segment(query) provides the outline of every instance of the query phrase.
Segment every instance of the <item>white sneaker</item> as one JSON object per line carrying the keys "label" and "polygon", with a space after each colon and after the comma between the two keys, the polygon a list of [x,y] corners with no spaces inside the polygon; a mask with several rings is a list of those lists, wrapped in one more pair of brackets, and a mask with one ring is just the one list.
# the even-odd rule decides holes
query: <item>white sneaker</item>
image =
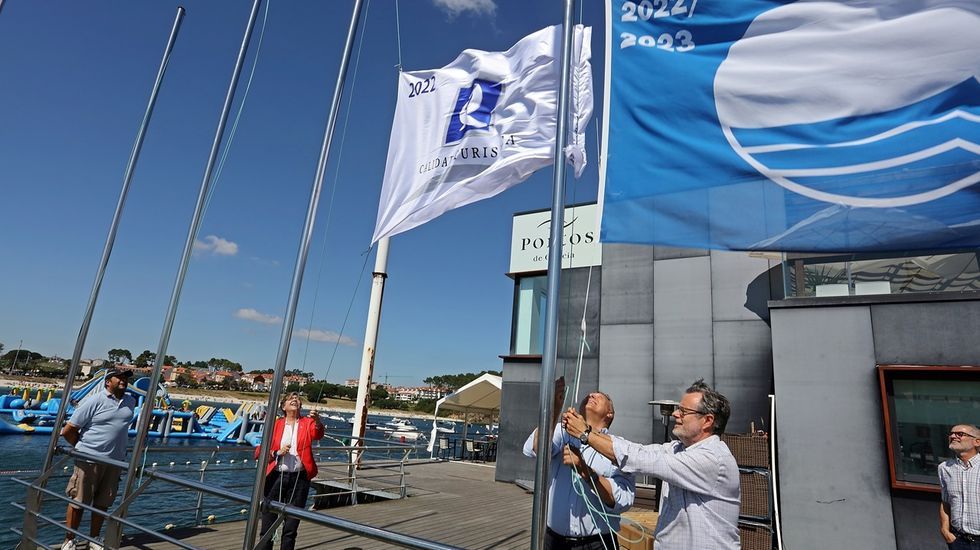
{"label": "white sneaker", "polygon": [[76,543],[74,539],[68,539],[70,540],[65,540],[62,546],[61,545],[61,550],[76,550],[77,548]]}

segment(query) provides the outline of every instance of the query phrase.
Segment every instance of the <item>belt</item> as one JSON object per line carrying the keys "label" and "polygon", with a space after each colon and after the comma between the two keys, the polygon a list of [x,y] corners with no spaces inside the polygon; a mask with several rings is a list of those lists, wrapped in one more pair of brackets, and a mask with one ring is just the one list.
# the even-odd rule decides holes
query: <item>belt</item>
{"label": "belt", "polygon": [[956,530],[950,530],[956,537],[956,538],[972,544],[973,543],[980,542],[980,535],[964,533]]}
{"label": "belt", "polygon": [[609,533],[603,533],[584,536],[571,536],[561,535],[549,527],[545,529],[551,536],[568,543],[573,544],[584,544],[599,541],[601,540],[603,536],[612,535]]}

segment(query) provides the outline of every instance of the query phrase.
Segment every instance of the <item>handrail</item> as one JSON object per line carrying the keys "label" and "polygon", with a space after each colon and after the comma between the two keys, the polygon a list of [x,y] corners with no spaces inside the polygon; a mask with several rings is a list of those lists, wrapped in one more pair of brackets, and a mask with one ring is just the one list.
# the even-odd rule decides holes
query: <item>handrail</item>
{"label": "handrail", "polygon": [[[75,500],[65,495],[14,477],[13,481],[58,499],[79,507],[92,513],[116,520],[125,525],[160,538],[164,541],[191,550],[196,550],[197,548],[157,532],[154,530],[140,525],[125,518],[118,517],[108,512]],[[98,542],[97,540],[68,527],[62,522],[48,517],[40,512],[28,511],[26,507],[18,503],[12,503],[14,507],[20,509],[63,529],[92,542]]]}
{"label": "handrail", "polygon": [[[206,482],[206,473],[252,470],[258,461],[242,460],[239,467],[216,465],[224,460],[216,458],[226,453],[254,452],[254,448],[233,446],[167,447],[158,446],[146,448],[147,452],[207,453],[210,457],[201,461],[173,461],[145,466],[129,475],[143,475],[143,481],[136,493],[145,495],[190,491],[199,495],[194,506],[170,511],[195,511],[194,524],[204,525],[203,507],[205,494],[224,500],[223,504],[212,501],[208,506],[224,512],[207,516],[209,524],[215,518],[241,515],[235,508],[249,503],[249,497],[228,489],[231,487],[251,487],[247,484],[216,486]],[[405,547],[432,550],[452,550],[456,547],[406,535],[273,501],[263,503],[264,510],[353,534]],[[371,479],[398,477],[398,485],[379,481],[383,490],[394,489],[404,498],[406,491],[406,477],[405,466],[415,448],[411,446],[388,442],[376,447],[357,447],[353,445],[324,446],[313,448],[317,452],[349,452],[359,448],[364,454],[378,452],[389,459],[349,469],[353,477],[336,477],[337,480],[350,479],[352,490],[333,493],[333,495],[352,493],[355,500],[358,489],[357,470],[391,470],[370,476]],[[103,511],[41,486],[38,480],[51,478],[55,471],[44,472],[35,481],[13,478],[16,483],[38,490],[40,494],[51,497],[101,516],[181,548],[195,550],[194,546],[164,534],[160,529],[143,526],[131,519],[117,515],[119,507],[112,511]],[[126,462],[89,454],[69,447],[56,447],[55,453],[88,461],[116,466],[125,469],[129,466]],[[97,540],[66,526],[63,522],[32,510],[30,515],[86,540],[93,541]],[[145,491],[153,480],[169,484],[174,488],[155,487],[152,491]],[[350,466],[350,463],[329,461],[321,463],[341,467]],[[177,474],[200,473],[200,477],[190,478]],[[149,513],[130,514],[130,518],[154,515]],[[31,537],[29,541],[47,549],[44,544]],[[28,513],[27,507],[18,503],[11,504]],[[174,524],[168,524],[163,530],[171,529]],[[400,460],[391,456],[400,454]]]}

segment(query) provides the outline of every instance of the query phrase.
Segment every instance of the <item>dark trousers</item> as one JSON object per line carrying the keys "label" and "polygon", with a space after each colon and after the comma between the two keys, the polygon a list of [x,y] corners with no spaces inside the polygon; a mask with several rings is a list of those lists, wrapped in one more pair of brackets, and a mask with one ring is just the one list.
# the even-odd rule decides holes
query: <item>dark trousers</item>
{"label": "dark trousers", "polygon": [[957,537],[953,542],[948,544],[949,550],[980,550],[980,536],[975,535],[971,537],[973,540],[972,542],[965,540],[967,538],[961,535],[956,535]]}
{"label": "dark trousers", "polygon": [[[305,507],[310,485],[305,469],[298,472],[284,472],[274,471],[267,476],[265,486],[265,499],[282,502],[298,507]],[[298,519],[287,517],[283,523],[282,537],[280,546],[280,550],[294,550],[295,542],[299,523]],[[261,535],[265,534],[276,519],[278,514],[270,511],[262,513]],[[271,538],[260,548],[263,550],[272,550],[272,543]]]}
{"label": "dark trousers", "polygon": [[548,527],[545,534],[544,550],[607,550],[611,548],[618,548],[618,542],[614,534],[609,533],[584,537],[566,537],[557,533]]}

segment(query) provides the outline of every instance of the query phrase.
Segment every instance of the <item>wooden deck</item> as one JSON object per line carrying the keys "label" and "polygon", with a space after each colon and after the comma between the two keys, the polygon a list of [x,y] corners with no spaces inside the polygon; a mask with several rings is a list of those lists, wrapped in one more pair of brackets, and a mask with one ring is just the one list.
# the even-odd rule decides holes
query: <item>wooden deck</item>
{"label": "wooden deck", "polygon": [[[494,482],[494,465],[459,462],[419,463],[408,467],[408,498],[328,509],[323,513],[367,525],[465,548],[480,549],[527,549],[530,543],[531,495],[516,485]],[[391,544],[303,522],[299,528],[297,549],[323,549],[368,550],[392,548]],[[242,544],[245,522],[239,521],[198,528],[169,531],[168,535],[200,548],[219,550],[239,550]],[[124,548],[152,549],[173,548],[170,544],[139,537],[124,540]]]}

